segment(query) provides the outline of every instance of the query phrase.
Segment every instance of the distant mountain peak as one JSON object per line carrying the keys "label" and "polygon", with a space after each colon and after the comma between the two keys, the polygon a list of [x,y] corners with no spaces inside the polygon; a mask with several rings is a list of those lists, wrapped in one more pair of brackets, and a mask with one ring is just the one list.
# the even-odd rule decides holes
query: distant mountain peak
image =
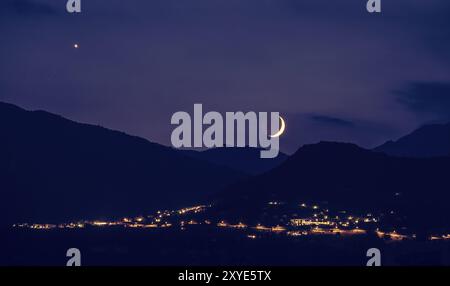
{"label": "distant mountain peak", "polygon": [[284,162],[288,156],[281,151],[277,157],[270,159],[264,159],[260,158],[260,153],[261,148],[246,147],[238,148],[222,147],[220,148],[213,148],[198,152],[190,150],[182,152],[191,157],[202,160],[222,166],[225,166],[232,169],[252,175],[257,175],[268,171],[278,166]]}
{"label": "distant mountain peak", "polygon": [[312,154],[317,152],[326,153],[331,153],[336,154],[336,152],[340,153],[357,152],[366,152],[369,151],[355,144],[351,143],[340,142],[326,141],[320,141],[319,143],[313,144],[307,144],[298,149],[292,156],[293,157],[300,156],[305,153]]}
{"label": "distant mountain peak", "polygon": [[381,152],[394,156],[407,157],[413,157],[424,158],[429,157],[450,156],[450,123],[446,123],[444,124],[434,124],[424,125],[411,133],[395,141],[390,140],[380,146],[375,148],[374,151]]}

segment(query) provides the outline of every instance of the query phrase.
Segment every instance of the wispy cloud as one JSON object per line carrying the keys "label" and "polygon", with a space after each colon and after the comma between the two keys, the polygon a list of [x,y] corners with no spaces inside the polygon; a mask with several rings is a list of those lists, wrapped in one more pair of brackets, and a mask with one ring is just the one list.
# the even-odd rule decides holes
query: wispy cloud
{"label": "wispy cloud", "polygon": [[404,89],[395,91],[398,101],[414,112],[421,114],[427,114],[436,116],[439,119],[450,119],[450,82],[412,82]]}

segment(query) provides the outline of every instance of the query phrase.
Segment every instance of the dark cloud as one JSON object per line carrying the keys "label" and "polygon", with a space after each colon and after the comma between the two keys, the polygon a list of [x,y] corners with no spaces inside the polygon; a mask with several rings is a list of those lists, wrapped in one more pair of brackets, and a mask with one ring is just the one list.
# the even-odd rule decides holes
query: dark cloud
{"label": "dark cloud", "polygon": [[395,91],[399,102],[403,104],[416,113],[428,115],[434,115],[438,119],[450,119],[450,82],[412,82],[403,90]]}
{"label": "dark cloud", "polygon": [[320,123],[331,125],[335,127],[355,127],[355,126],[354,122],[347,120],[329,116],[323,115],[311,115],[310,117],[311,119]]}
{"label": "dark cloud", "polygon": [[[50,4],[45,1],[35,0],[2,0],[0,4],[0,14],[14,16],[12,15],[29,16],[45,16],[52,15],[57,13],[55,6]],[[65,7],[64,1],[56,1],[59,2],[61,7]]]}

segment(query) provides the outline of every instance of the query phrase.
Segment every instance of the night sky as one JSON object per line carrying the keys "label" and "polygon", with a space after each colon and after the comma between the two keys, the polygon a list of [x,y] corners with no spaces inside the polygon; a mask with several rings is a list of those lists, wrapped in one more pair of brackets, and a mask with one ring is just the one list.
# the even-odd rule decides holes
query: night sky
{"label": "night sky", "polygon": [[83,13],[70,15],[65,11],[66,0],[0,0],[0,100],[16,104],[27,109],[42,109],[77,121],[100,125],[169,145],[171,132],[170,117],[174,112],[182,110],[192,112],[194,103],[203,103],[205,111],[279,111],[288,123],[287,133],[281,139],[282,150],[292,152],[303,144],[326,140],[353,142],[365,147],[371,147],[409,132],[425,123],[450,120],[450,0],[383,0],[383,14],[367,14],[365,0],[118,0],[82,0]]}

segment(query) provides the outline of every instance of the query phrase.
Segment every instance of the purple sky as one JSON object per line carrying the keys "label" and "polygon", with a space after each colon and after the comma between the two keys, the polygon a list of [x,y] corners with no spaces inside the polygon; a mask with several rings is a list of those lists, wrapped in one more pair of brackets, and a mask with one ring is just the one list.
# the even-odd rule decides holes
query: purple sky
{"label": "purple sky", "polygon": [[[203,103],[205,111],[279,111],[288,122],[287,134],[281,140],[282,149],[291,153],[303,144],[326,140],[353,142],[365,147],[372,147],[389,139],[396,138],[427,122],[450,120],[450,0],[383,0],[383,13],[378,16],[365,11],[366,0],[156,0],[83,0],[83,13],[74,16],[65,12],[65,0],[0,0],[0,100],[16,104],[29,109],[43,109],[77,121],[95,124],[141,136],[153,141],[168,145],[172,128],[170,118],[174,112],[182,110],[192,112],[194,103]],[[80,45],[79,49],[72,48],[75,43]]]}

